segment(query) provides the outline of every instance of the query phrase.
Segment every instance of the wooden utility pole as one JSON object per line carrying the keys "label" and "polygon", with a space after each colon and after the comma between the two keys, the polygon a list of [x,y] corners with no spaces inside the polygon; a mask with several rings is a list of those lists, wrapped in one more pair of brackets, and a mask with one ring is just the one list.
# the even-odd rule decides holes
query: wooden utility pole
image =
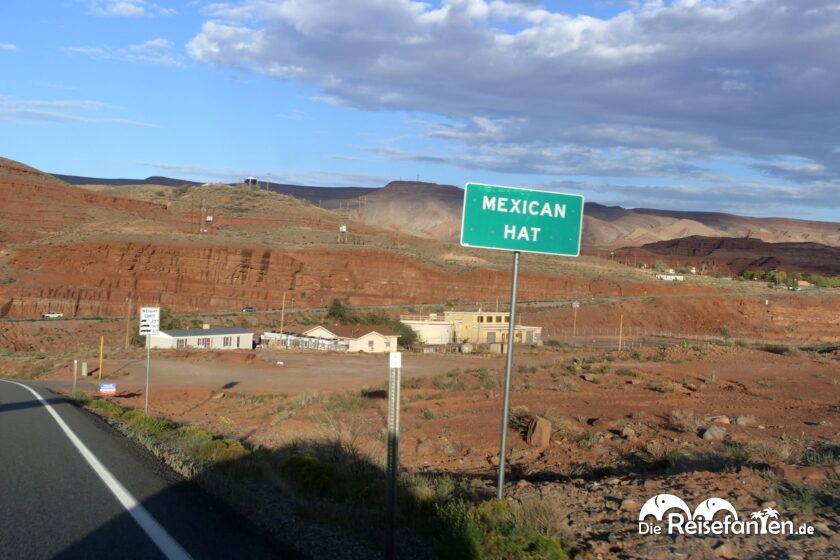
{"label": "wooden utility pole", "polygon": [[100,381],[102,378],[103,369],[104,347],[104,336],[100,336],[100,353],[99,368],[98,375]]}
{"label": "wooden utility pole", "polygon": [[133,306],[133,295],[129,295],[127,302],[126,314],[125,331],[125,349],[128,350],[130,346],[130,324],[131,310]]}

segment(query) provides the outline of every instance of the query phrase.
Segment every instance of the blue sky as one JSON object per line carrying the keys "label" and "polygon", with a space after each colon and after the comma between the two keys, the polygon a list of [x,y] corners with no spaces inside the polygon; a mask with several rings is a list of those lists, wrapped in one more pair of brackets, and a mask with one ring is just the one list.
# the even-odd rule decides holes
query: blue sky
{"label": "blue sky", "polygon": [[447,0],[425,4],[408,0],[240,0],[223,3],[152,0],[59,0],[5,3],[0,8],[0,154],[48,171],[103,177],[144,177],[157,174],[200,180],[233,180],[249,173],[279,181],[330,186],[379,186],[399,177],[454,184],[477,181],[579,192],[602,203],[840,221],[840,64],[832,53],[840,52],[840,7],[833,1],[808,2],[747,1],[604,2]]}

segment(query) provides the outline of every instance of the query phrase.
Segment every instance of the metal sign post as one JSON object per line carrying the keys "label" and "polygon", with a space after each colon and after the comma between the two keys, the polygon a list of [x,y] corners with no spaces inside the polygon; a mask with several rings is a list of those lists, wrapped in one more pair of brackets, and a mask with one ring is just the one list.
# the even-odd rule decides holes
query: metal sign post
{"label": "metal sign post", "polygon": [[397,508],[398,469],[399,459],[398,453],[399,449],[399,414],[401,363],[401,352],[390,352],[389,359],[388,411],[387,424],[388,433],[387,466],[387,507],[388,525],[386,549],[386,558],[392,560],[396,558]]}
{"label": "metal sign post", "polygon": [[520,252],[526,252],[579,257],[584,205],[582,196],[538,190],[468,183],[465,188],[460,243],[465,247],[514,251],[511,296],[501,428],[497,498],[503,498],[506,462],[507,432],[508,428],[516,318],[515,314],[520,258]]}
{"label": "metal sign post", "polygon": [[576,325],[577,311],[580,305],[578,301],[573,301],[572,306],[574,311],[573,322],[573,327],[572,336],[576,338]]}
{"label": "metal sign post", "polygon": [[155,308],[143,307],[140,311],[139,334],[145,338],[147,352],[146,375],[145,393],[144,394],[145,400],[144,413],[148,415],[149,407],[150,375],[150,354],[151,342],[150,337],[159,333],[160,325],[160,308]]}
{"label": "metal sign post", "polygon": [[515,332],[515,315],[520,255],[520,251],[515,251],[513,259],[513,269],[510,312],[506,361],[501,429],[498,478],[497,485],[497,498],[502,500],[504,492],[505,469],[510,400],[510,392],[512,376],[513,352]]}
{"label": "metal sign post", "polygon": [[78,363],[78,359],[74,359],[73,372],[73,390],[74,394],[76,392],[77,384],[77,375]]}

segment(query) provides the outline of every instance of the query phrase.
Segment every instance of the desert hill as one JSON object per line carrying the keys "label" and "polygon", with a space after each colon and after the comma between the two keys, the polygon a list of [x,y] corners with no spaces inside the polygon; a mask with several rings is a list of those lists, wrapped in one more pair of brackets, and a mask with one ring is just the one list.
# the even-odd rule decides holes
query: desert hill
{"label": "desert hill", "polygon": [[[840,248],[840,224],[836,223],[779,218],[758,218],[711,212],[686,212],[640,208],[629,209],[586,202],[582,242],[584,246],[611,249],[627,246],[639,246],[660,241],[693,236],[718,237],[750,237],[771,243],[788,242],[812,242]],[[411,181],[394,181],[379,189],[359,189],[356,193],[336,192],[332,198],[330,188],[307,187],[306,192],[276,185],[277,191],[319,202],[323,207],[337,209],[366,223],[443,241],[458,240],[462,210],[463,190],[455,186]]]}
{"label": "desert hill", "polygon": [[[324,306],[337,296],[353,304],[454,303],[506,298],[509,288],[509,253],[468,250],[453,244],[373,225],[350,215],[366,208],[334,212],[294,197],[254,187],[208,184],[111,186],[99,184],[75,186],[16,162],[0,160],[0,317],[32,317],[49,310],[72,316],[123,316],[129,302],[162,305],[176,312],[230,312],[251,304],[262,310],[280,308],[285,294],[294,307]],[[602,297],[646,294],[652,285],[650,277],[601,259],[584,257],[559,263],[556,259],[535,255],[523,265],[521,298],[536,300],[586,294]],[[395,202],[412,195],[411,185],[394,184],[369,196],[366,211],[408,206]],[[418,197],[413,203],[425,213],[444,195],[456,200],[457,188],[434,198]],[[699,287],[664,287],[665,292],[704,292]],[[349,227],[346,239],[338,236],[341,223]]]}
{"label": "desert hill", "polygon": [[758,239],[746,238],[690,236],[682,238],[647,244],[639,248],[623,248],[614,252],[619,259],[640,259],[647,262],[663,261],[672,266],[693,266],[698,269],[713,270],[726,274],[737,275],[746,270],[761,271],[779,270],[832,276],[840,275],[840,247],[833,247],[815,243],[768,243]]}
{"label": "desert hill", "polygon": [[[783,218],[758,218],[711,212],[690,212],[643,208],[628,209],[586,202],[582,245],[591,248],[615,249],[628,246],[640,247],[646,244],[692,236],[750,238],[763,240],[769,243],[792,242],[806,243],[811,242],[836,247],[840,246],[840,223],[812,221]],[[381,188],[344,187],[336,188],[260,182],[270,191],[308,201],[314,205],[376,227],[442,241],[457,241],[459,234],[462,208],[463,190],[455,186],[416,181],[393,181]],[[142,180],[122,179],[100,179],[60,175],[53,175],[72,184],[121,186],[136,185],[162,185],[166,186],[197,185],[197,183],[164,177],[151,177]]]}

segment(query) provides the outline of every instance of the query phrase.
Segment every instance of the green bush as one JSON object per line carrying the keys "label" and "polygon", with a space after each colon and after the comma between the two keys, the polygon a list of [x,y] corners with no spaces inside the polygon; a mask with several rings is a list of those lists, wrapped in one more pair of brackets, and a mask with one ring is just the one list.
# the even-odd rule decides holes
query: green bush
{"label": "green bush", "polygon": [[109,401],[95,397],[87,403],[87,405],[101,415],[114,419],[119,418],[123,415],[124,411],[121,407]]}
{"label": "green bush", "polygon": [[237,459],[242,457],[248,453],[240,441],[224,438],[226,439],[214,439],[205,442],[199,446],[195,458],[204,462],[217,462]]}
{"label": "green bush", "polygon": [[89,403],[91,399],[89,395],[82,391],[77,391],[67,396],[73,400],[84,406]]}
{"label": "green bush", "polygon": [[123,414],[122,419],[132,428],[148,435],[163,439],[167,439],[177,435],[176,426],[171,422],[163,418],[157,417],[149,416],[138,410],[131,410]]}
{"label": "green bush", "polygon": [[510,501],[492,500],[473,507],[462,501],[450,502],[439,507],[437,512],[443,528],[438,543],[438,554],[440,558],[449,559],[502,560],[512,559],[533,560],[567,560],[567,556],[558,538],[542,536],[535,527],[518,523],[513,514]]}
{"label": "green bush", "polygon": [[281,466],[281,474],[300,491],[309,494],[323,496],[329,493],[335,483],[336,474],[333,466],[312,456],[291,456],[284,460]]}

